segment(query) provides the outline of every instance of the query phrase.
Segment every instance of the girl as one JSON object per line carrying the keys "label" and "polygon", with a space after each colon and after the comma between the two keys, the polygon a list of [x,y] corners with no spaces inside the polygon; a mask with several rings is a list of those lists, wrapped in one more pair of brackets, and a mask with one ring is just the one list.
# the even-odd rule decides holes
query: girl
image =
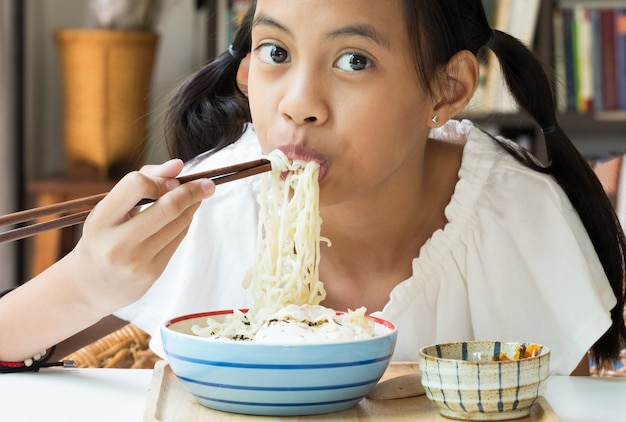
{"label": "girl", "polygon": [[[553,88],[534,55],[517,40],[488,26],[481,0],[256,0],[251,7],[229,51],[186,81],[174,97],[167,121],[172,155],[189,162],[186,171],[193,172],[255,158],[278,147],[293,159],[317,160],[321,165],[320,188],[322,235],[332,240],[332,247],[321,249],[320,277],[328,294],[322,305],[339,309],[366,306],[370,313],[394,321],[399,331],[395,359],[415,361],[419,347],[436,342],[478,339],[520,339],[544,344],[552,349],[551,369],[555,374],[583,373],[589,348],[600,363],[615,359],[625,336],[623,277],[625,237],[599,182],[556,122]],[[241,288],[241,281],[255,254],[258,177],[226,184],[200,206],[186,237],[159,278],[139,300],[115,312],[118,318],[134,322],[153,336],[153,349],[160,351],[158,327],[168,317],[207,310],[250,306],[250,293]],[[510,142],[490,136],[468,122],[451,120],[469,103],[478,82],[478,54],[487,47],[499,58],[512,95],[543,129],[550,163],[545,167]],[[239,64],[250,53],[250,64],[247,97],[237,88],[236,77]],[[87,233],[78,250],[99,239]],[[109,308],[101,307],[90,314],[104,317]],[[120,295],[116,304],[135,297]]]}

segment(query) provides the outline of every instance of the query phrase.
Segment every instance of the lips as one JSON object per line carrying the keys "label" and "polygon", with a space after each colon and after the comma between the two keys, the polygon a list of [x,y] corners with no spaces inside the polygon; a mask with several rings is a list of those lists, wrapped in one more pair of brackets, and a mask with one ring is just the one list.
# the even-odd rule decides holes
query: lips
{"label": "lips", "polygon": [[328,162],[326,158],[313,149],[301,145],[291,144],[283,145],[278,148],[280,150],[291,160],[314,161],[320,164],[318,180],[321,183],[325,176],[328,170]]}

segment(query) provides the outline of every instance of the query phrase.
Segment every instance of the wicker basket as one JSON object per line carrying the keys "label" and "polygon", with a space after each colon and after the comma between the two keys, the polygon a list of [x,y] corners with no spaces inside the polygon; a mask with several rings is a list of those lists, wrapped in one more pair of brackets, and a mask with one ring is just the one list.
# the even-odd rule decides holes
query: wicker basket
{"label": "wicker basket", "polygon": [[65,358],[74,361],[77,367],[82,368],[131,368],[152,369],[155,363],[161,359],[149,349],[149,336],[133,324],[128,324],[120,329],[73,353]]}
{"label": "wicker basket", "polygon": [[138,167],[142,164],[147,141],[147,123],[149,90],[158,37],[156,33],[148,31],[97,30],[83,29],[68,29],[55,32],[63,86],[64,108],[64,146],[70,174],[74,179],[115,179]]}

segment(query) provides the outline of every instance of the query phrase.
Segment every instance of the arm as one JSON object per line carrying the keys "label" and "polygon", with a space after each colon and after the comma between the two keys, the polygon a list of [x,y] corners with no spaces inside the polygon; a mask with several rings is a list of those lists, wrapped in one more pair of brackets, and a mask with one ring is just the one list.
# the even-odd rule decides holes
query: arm
{"label": "arm", "polygon": [[572,371],[570,375],[573,376],[589,376],[590,374],[589,359],[587,355],[586,354],[576,368]]}
{"label": "arm", "polygon": [[[0,299],[0,361],[20,361],[65,340],[97,323],[117,309],[133,302],[143,295],[162,272],[186,233],[201,200],[212,195],[215,184],[206,180],[199,180],[181,185],[174,177],[182,170],[183,163],[179,160],[172,160],[160,166],[146,166],[141,171],[128,173],[94,209],[85,223],[82,237],[75,248],[63,258],[33,279]],[[159,198],[154,204],[140,211],[134,205],[142,198]],[[118,326],[112,318],[100,323],[105,334]],[[89,339],[81,340],[75,336],[76,346],[58,352],[57,356],[88,343]]]}

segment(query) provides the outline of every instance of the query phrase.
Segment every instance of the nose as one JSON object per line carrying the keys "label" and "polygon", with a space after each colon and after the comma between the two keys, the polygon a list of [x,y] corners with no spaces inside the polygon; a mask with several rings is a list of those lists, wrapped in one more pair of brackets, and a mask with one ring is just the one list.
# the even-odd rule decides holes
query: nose
{"label": "nose", "polygon": [[329,110],[325,95],[324,82],[322,77],[316,72],[310,70],[294,68],[287,76],[285,80],[284,94],[279,104],[279,113],[287,120],[292,122],[297,125],[318,125],[323,123],[329,118]]}

